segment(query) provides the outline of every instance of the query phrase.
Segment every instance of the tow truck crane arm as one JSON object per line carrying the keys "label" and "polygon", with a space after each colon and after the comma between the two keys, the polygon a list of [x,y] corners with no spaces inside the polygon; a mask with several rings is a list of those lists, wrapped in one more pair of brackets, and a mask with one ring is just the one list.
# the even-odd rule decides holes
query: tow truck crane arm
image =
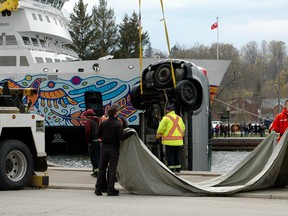
{"label": "tow truck crane arm", "polygon": [[33,88],[9,88],[7,80],[3,82],[0,82],[0,106],[13,107],[17,107],[20,111],[22,113],[26,112],[27,110],[24,109],[30,109],[31,104],[30,100],[26,108],[25,106],[22,102],[23,97],[26,96],[33,96],[37,94],[38,94],[38,90]]}
{"label": "tow truck crane arm", "polygon": [[[36,94],[38,94],[38,90],[33,88],[10,88],[9,91],[10,89],[10,93],[11,95],[20,96],[18,95],[27,96],[32,96]],[[3,88],[0,87],[0,95],[1,95],[5,94]]]}
{"label": "tow truck crane arm", "polygon": [[6,13],[9,17],[10,16],[12,11],[17,11],[18,7],[18,0],[6,0],[2,1],[0,0],[0,11],[2,14],[2,16],[6,16]]}

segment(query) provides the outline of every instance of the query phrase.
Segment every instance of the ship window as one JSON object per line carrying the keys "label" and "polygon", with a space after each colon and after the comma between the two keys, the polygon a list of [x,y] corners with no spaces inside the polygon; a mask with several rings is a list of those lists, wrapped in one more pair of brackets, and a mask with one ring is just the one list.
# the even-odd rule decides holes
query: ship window
{"label": "ship window", "polygon": [[33,46],[39,46],[38,40],[35,38],[31,38]]}
{"label": "ship window", "polygon": [[60,8],[62,8],[64,4],[65,3],[61,1],[60,6]]}
{"label": "ship window", "polygon": [[27,37],[23,36],[22,38],[25,45],[30,45],[31,43],[29,37]]}
{"label": "ship window", "polygon": [[45,60],[48,64],[49,63],[53,62],[51,58],[45,58]]}
{"label": "ship window", "polygon": [[40,43],[42,47],[47,47],[45,45],[45,41],[43,39],[39,39]]}
{"label": "ship window", "polygon": [[36,63],[44,63],[44,61],[42,57],[35,57]]}
{"label": "ship window", "polygon": [[43,21],[43,19],[41,15],[39,14],[38,13],[39,20],[42,21]]}
{"label": "ship window", "polygon": [[32,16],[34,20],[37,20],[37,18],[35,14],[33,13],[32,12]]}
{"label": "ship window", "polygon": [[58,2],[58,0],[54,0],[53,7],[57,8],[56,7]]}
{"label": "ship window", "polygon": [[20,66],[29,66],[28,60],[27,60],[26,56],[20,56]]}
{"label": "ship window", "polygon": [[6,45],[18,45],[18,43],[16,39],[15,35],[6,35]]}
{"label": "ship window", "polygon": [[50,20],[48,16],[46,16],[46,19],[49,24],[50,22]]}
{"label": "ship window", "polygon": [[2,47],[3,43],[3,36],[0,35],[0,44]]}
{"label": "ship window", "polygon": [[0,66],[16,66],[16,56],[0,56]]}
{"label": "ship window", "polygon": [[60,62],[60,59],[54,59],[55,62]]}
{"label": "ship window", "polygon": [[55,0],[47,0],[48,5],[52,5],[51,6],[53,5],[53,1]]}
{"label": "ship window", "polygon": [[57,9],[61,10],[62,6],[63,6],[63,2],[61,1],[59,1],[58,4]]}
{"label": "ship window", "polygon": [[59,19],[59,22],[61,26],[62,27],[63,27],[62,23]]}

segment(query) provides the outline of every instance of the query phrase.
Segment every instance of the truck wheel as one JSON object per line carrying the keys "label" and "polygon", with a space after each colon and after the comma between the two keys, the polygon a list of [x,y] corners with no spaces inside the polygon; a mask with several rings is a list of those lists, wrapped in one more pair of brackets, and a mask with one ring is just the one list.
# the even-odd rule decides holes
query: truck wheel
{"label": "truck wheel", "polygon": [[188,80],[183,80],[178,83],[176,87],[176,93],[180,101],[183,105],[192,109],[196,105],[198,98],[197,99],[198,93],[197,95],[197,90],[194,84]]}
{"label": "truck wheel", "polygon": [[171,65],[169,64],[164,64],[160,66],[159,67],[155,72],[154,71],[153,78],[154,86],[157,88],[168,88],[173,86],[172,78]]}
{"label": "truck wheel", "polygon": [[31,153],[28,147],[22,142],[18,140],[6,140],[0,143],[0,189],[5,190],[16,190],[21,189],[26,186],[30,179],[32,175],[33,171],[33,158]]}

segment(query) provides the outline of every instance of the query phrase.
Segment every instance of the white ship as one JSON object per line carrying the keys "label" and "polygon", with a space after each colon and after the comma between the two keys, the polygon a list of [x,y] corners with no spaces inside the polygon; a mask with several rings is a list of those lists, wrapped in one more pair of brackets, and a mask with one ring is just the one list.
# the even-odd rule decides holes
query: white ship
{"label": "white ship", "polygon": [[[119,59],[80,61],[77,54],[66,46],[72,44],[72,40],[67,27],[69,21],[68,16],[62,9],[67,0],[19,0],[17,10],[11,12],[3,10],[0,19],[0,81],[8,81],[10,88],[18,88],[31,87],[39,90],[39,94],[30,98],[24,98],[24,103],[31,102],[31,111],[44,116],[46,120],[46,142],[51,144],[56,143],[64,143],[68,145],[71,141],[82,142],[83,136],[74,137],[70,134],[77,134],[77,130],[83,131],[83,114],[86,108],[84,94],[88,91],[101,91],[104,108],[116,102],[121,105],[121,113],[128,121],[131,126],[139,124],[138,111],[132,108],[129,98],[130,89],[139,81],[141,73],[139,59]],[[210,85],[211,99],[215,93],[231,61],[203,60],[188,60],[206,69]],[[160,59],[147,59],[143,58],[143,68]],[[70,132],[65,134],[65,129]],[[9,0],[13,3],[17,0]],[[2,0],[2,11],[4,2]]]}

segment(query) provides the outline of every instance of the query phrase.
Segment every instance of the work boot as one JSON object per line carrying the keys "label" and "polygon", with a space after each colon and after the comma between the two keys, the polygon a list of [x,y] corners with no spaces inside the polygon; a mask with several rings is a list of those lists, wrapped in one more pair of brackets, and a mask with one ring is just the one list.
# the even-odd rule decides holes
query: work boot
{"label": "work boot", "polygon": [[97,174],[97,172],[94,172],[90,175],[93,177],[97,177],[98,172]]}
{"label": "work boot", "polygon": [[101,190],[97,189],[95,189],[94,193],[98,196],[102,196],[102,194]]}
{"label": "work boot", "polygon": [[119,190],[117,190],[114,188],[113,187],[113,192],[114,192],[119,194]]}
{"label": "work boot", "polygon": [[180,173],[181,169],[180,168],[176,168],[175,171],[176,173]]}
{"label": "work boot", "polygon": [[116,190],[114,187],[113,189],[109,189],[107,192],[107,196],[119,196],[119,190]]}

